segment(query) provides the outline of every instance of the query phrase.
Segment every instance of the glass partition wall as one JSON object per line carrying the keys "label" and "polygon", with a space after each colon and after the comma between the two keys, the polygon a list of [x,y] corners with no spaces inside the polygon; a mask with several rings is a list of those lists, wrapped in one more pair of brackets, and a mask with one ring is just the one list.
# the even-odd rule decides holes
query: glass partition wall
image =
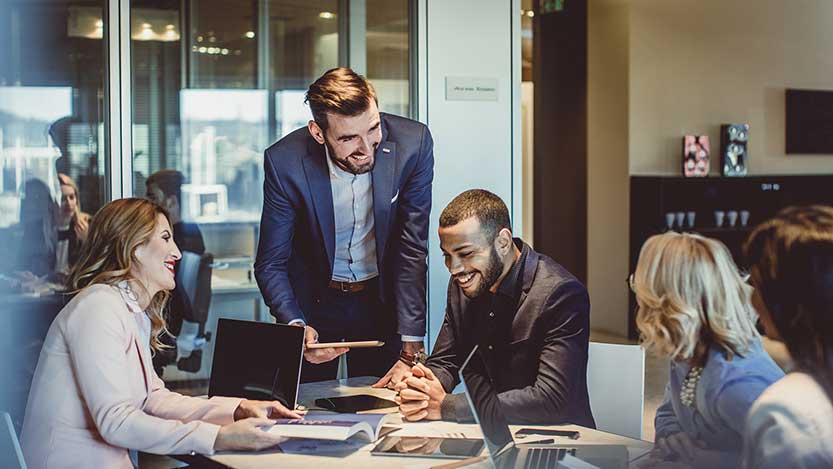
{"label": "glass partition wall", "polygon": [[86,230],[78,229],[78,219],[97,211],[108,198],[109,165],[107,148],[109,137],[106,131],[106,39],[108,30],[102,15],[106,7],[105,0],[4,0],[0,6],[0,373],[6,380],[0,388],[0,411],[9,411],[16,426],[20,425],[31,379],[46,331],[63,304],[64,280]]}
{"label": "glass partition wall", "polygon": [[[200,228],[207,253],[213,254],[211,308],[206,328],[210,332],[220,316],[271,321],[253,280],[252,271],[262,205],[263,150],[288,132],[305,125],[311,115],[302,98],[309,83],[329,68],[347,64],[376,83],[381,110],[412,117],[411,38],[413,0],[0,0],[0,260],[0,371],[20,385],[0,390],[0,410],[10,410],[18,426],[31,377],[46,330],[65,300],[63,283],[77,247],[71,216],[77,210],[91,215],[112,198],[148,195],[148,178],[162,169],[178,171],[183,177],[177,204],[182,219]],[[198,373],[179,373],[175,365],[165,379],[208,378],[212,346],[209,342]]]}

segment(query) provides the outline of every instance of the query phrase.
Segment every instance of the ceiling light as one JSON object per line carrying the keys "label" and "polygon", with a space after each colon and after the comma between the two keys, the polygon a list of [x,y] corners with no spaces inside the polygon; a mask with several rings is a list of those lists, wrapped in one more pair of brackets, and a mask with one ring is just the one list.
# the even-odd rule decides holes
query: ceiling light
{"label": "ceiling light", "polygon": [[245,37],[251,39],[255,37],[255,32],[253,31],[248,31],[245,33]]}
{"label": "ceiling light", "polygon": [[336,14],[332,12],[324,11],[318,14],[320,19],[328,20],[336,18]]}

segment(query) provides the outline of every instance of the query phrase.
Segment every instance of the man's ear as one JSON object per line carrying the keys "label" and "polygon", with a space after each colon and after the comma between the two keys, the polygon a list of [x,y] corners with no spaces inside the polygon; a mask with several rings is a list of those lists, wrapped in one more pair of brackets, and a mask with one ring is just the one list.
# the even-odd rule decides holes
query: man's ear
{"label": "man's ear", "polygon": [[311,135],[316,141],[318,143],[323,145],[325,142],[324,133],[320,126],[313,120],[308,121],[308,129]]}
{"label": "man's ear", "polygon": [[506,228],[502,228],[498,233],[495,239],[495,247],[498,253],[502,256],[506,255],[511,249],[513,244],[513,240],[511,231]]}

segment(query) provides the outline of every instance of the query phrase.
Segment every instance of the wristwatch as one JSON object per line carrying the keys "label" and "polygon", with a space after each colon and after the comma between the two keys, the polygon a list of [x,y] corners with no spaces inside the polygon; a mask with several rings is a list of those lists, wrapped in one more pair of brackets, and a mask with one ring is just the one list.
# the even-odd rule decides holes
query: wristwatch
{"label": "wristwatch", "polygon": [[400,352],[399,360],[409,366],[414,366],[418,363],[424,364],[428,357],[424,350],[421,350],[415,353],[408,352],[402,349]]}

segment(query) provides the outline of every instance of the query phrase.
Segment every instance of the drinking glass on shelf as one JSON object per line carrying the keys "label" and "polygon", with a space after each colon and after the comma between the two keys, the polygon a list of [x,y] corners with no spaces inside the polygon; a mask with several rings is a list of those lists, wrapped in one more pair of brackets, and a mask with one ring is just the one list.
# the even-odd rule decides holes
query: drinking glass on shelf
{"label": "drinking glass on shelf", "polygon": [[722,227],[724,222],[725,212],[721,210],[717,210],[714,212],[715,218],[715,226],[719,228],[721,228]]}
{"label": "drinking glass on shelf", "polygon": [[736,225],[737,220],[738,216],[738,212],[734,210],[732,210],[727,212],[726,216],[727,216],[728,223],[730,227],[735,227]]}

